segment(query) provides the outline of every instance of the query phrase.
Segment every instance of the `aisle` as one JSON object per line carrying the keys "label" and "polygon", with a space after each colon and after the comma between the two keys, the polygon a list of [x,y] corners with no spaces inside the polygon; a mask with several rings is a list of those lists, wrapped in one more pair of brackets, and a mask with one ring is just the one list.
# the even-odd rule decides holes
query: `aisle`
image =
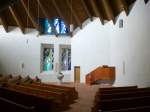
{"label": "aisle", "polygon": [[74,84],[76,88],[76,91],[77,89],[79,95],[79,99],[75,101],[77,102],[75,103],[70,106],[71,108],[68,110],[63,112],[91,112],[91,107],[93,106],[94,98],[95,94],[100,86],[101,85],[96,85],[90,86],[83,84]]}

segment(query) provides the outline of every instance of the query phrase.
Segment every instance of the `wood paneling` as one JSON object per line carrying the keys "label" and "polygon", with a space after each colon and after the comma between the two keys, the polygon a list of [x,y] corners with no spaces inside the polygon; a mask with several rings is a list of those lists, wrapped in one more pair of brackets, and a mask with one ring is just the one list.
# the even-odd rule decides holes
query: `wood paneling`
{"label": "wood paneling", "polygon": [[115,79],[115,67],[99,67],[97,68],[91,72],[87,75],[86,76],[86,83],[89,84],[95,83],[95,82],[100,80],[109,81],[114,81]]}
{"label": "wood paneling", "polygon": [[8,24],[5,18],[5,16],[1,15],[0,16],[0,22],[3,26],[6,32],[8,32]]}

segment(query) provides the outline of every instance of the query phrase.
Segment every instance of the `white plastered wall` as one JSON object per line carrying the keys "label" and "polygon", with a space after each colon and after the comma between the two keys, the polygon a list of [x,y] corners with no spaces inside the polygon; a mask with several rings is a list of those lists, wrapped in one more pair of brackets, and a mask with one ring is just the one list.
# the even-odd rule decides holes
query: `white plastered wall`
{"label": "white plastered wall", "polygon": [[[54,51],[55,49],[54,57],[55,62],[54,64],[54,68],[57,62],[58,64],[59,58],[59,46],[62,45],[70,45],[70,38],[67,37],[63,38],[57,38],[54,36],[42,35],[44,36],[37,36],[38,34],[38,32],[34,30],[30,29],[27,29],[27,31],[31,31],[23,35],[19,29],[20,28],[10,27],[12,29],[9,33],[5,33],[4,29],[1,26],[0,31],[0,72],[4,74],[11,74],[18,75],[22,75],[23,77],[29,75],[33,78],[33,77],[38,76],[42,79],[43,82],[56,82],[57,80],[55,72],[55,67],[53,72],[41,72],[40,65],[41,67],[41,44],[49,44],[54,45]],[[65,73],[64,81],[69,82],[71,79],[70,71],[66,72]],[[22,68],[22,64],[24,64],[24,68]]]}
{"label": "white plastered wall", "polygon": [[110,31],[110,39],[111,45],[110,43],[111,64],[115,66],[116,68],[116,79],[115,84],[116,86],[125,85],[137,85],[140,87],[150,86],[150,37],[150,13],[149,15],[150,7],[150,3],[149,3],[145,5],[144,1],[142,0],[137,0],[132,9],[128,17],[126,17],[125,12],[121,13],[118,19],[123,19],[124,23],[123,28],[119,28],[118,21],[117,22],[115,26]]}

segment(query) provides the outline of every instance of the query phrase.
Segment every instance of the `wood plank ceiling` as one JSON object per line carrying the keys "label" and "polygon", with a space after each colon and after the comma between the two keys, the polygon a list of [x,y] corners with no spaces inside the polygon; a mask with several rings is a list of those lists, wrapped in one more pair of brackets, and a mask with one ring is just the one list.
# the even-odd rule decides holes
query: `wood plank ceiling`
{"label": "wood plank ceiling", "polygon": [[[91,22],[93,19],[93,17],[99,17],[101,21],[102,24],[104,24],[104,20],[108,21],[112,20],[115,25],[116,19],[116,18],[120,13],[120,12],[124,10],[128,16],[129,13],[131,8],[130,8],[136,0],[18,0],[18,2],[12,5],[11,5],[6,9],[1,12],[0,13],[0,24],[2,24],[6,32],[8,32],[8,26],[17,26],[21,29],[22,33],[25,33],[25,28],[34,28],[38,30],[39,31],[41,30],[41,26],[35,21],[39,18],[46,18],[50,19],[55,18],[59,18],[63,19],[67,26],[70,26],[70,24],[73,24],[75,29],[76,28],[78,27],[82,28],[82,24],[86,19],[90,18]],[[148,2],[148,0],[143,1]]]}

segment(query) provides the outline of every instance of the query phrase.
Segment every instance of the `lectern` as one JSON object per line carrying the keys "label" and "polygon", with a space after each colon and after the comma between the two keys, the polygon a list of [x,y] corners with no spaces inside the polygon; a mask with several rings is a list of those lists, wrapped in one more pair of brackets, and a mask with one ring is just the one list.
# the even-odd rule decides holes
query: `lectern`
{"label": "lectern", "polygon": [[103,66],[101,67],[99,67],[94,70],[88,74],[86,76],[86,84],[90,84],[90,85],[98,81],[113,82],[114,82],[115,78],[115,67]]}

